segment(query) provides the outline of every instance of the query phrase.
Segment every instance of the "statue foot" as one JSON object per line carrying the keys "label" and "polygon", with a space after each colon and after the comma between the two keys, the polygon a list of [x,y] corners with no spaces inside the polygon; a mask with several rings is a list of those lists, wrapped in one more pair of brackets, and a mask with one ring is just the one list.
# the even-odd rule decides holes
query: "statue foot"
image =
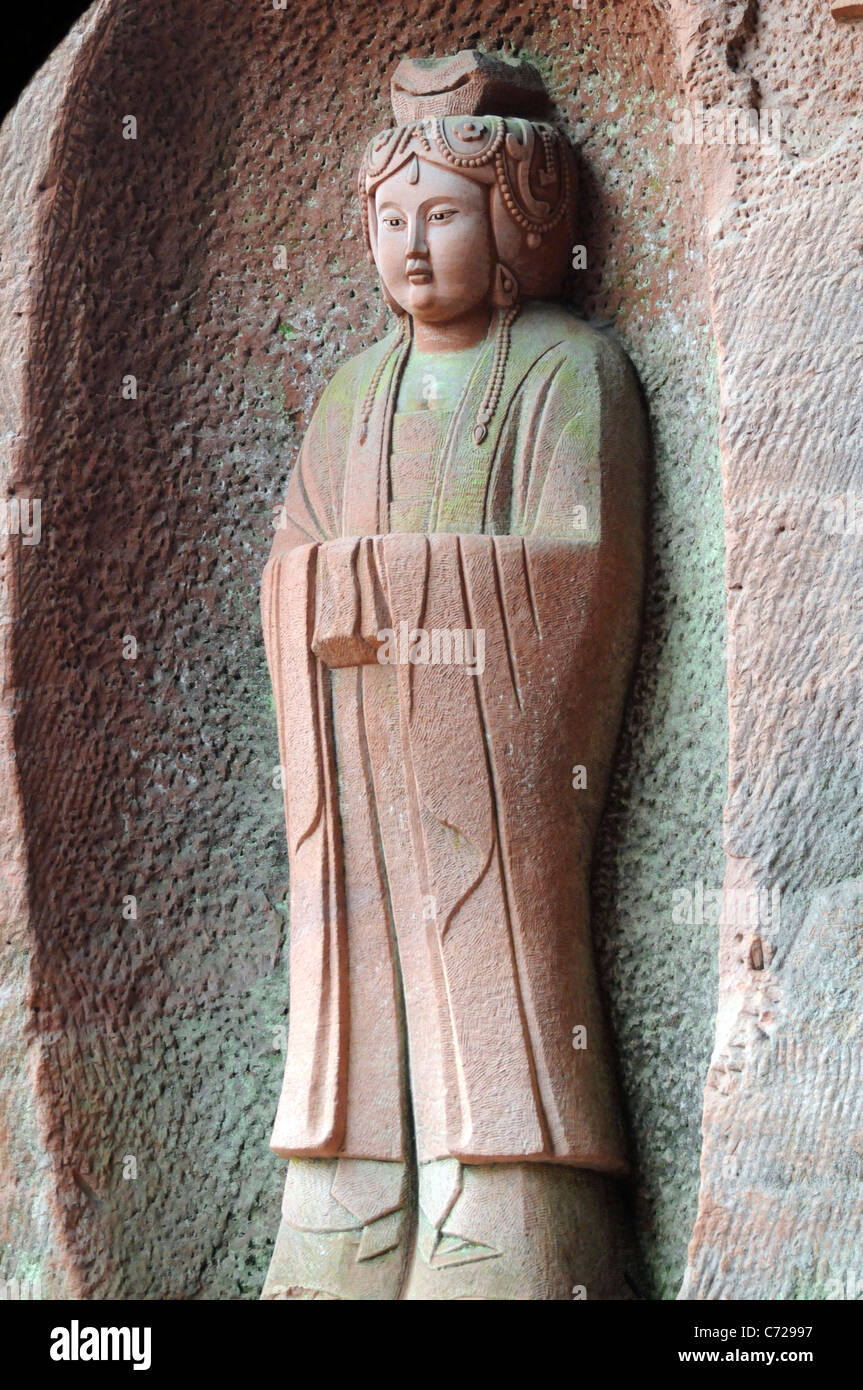
{"label": "statue foot", "polygon": [[406,1169],[401,1163],[346,1159],[291,1160],[287,1172],[280,1228],[261,1300],[299,1299],[397,1300],[404,1275],[406,1252],[404,1236],[405,1221]]}
{"label": "statue foot", "polygon": [[416,1240],[410,1253],[407,1169],[400,1163],[350,1159],[291,1160],[287,1174],[280,1229],[261,1299],[266,1300],[535,1300],[625,1300],[635,1296],[626,1278],[635,1268],[619,1183],[606,1175],[566,1166],[538,1163],[463,1165],[454,1158],[420,1165]]}
{"label": "statue foot", "polygon": [[618,1183],[606,1175],[559,1165],[523,1162],[469,1167],[452,1158],[421,1165],[419,1179],[419,1218],[416,1248],[403,1297],[409,1300],[622,1300],[634,1297],[624,1275],[635,1270],[627,1236],[627,1223]]}

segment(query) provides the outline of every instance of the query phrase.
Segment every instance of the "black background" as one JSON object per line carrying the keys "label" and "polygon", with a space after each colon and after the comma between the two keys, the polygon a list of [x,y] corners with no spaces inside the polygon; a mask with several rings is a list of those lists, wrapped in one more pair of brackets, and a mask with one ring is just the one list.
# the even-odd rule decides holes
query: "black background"
{"label": "black background", "polygon": [[0,116],[5,117],[30,79],[59,44],[76,21],[90,6],[82,0],[22,0],[8,10],[4,17],[7,27],[4,34],[0,62]]}
{"label": "black background", "polygon": [[[646,1373],[667,1383],[699,1384],[703,1372],[681,1362],[679,1352],[695,1349],[725,1353],[737,1348],[812,1351],[813,1362],[791,1366],[801,1383],[849,1385],[848,1366],[859,1362],[859,1310],[856,1303],[686,1302],[566,1303],[533,1312],[487,1303],[483,1309],[434,1311],[428,1325],[404,1303],[363,1304],[358,1313],[336,1309],[326,1299],[301,1309],[286,1302],[69,1302],[0,1304],[12,1317],[0,1322],[7,1342],[24,1355],[28,1376],[40,1384],[149,1383],[199,1387],[217,1383],[247,1387],[303,1385],[310,1379],[392,1381],[397,1371],[413,1381],[430,1352],[444,1350],[429,1362],[437,1376],[502,1385],[538,1382],[551,1386],[643,1387]],[[153,1360],[149,1371],[136,1373],[130,1363],[57,1363],[49,1357],[54,1326],[70,1327],[73,1318],[83,1326],[151,1327]],[[720,1362],[717,1368],[727,1385],[768,1387],[777,1365]],[[755,1326],[762,1334],[754,1340],[694,1337],[695,1325],[704,1328]],[[763,1337],[764,1327],[812,1326],[812,1334],[801,1341]],[[459,1350],[463,1371],[447,1370],[447,1351]],[[779,1366],[779,1387],[788,1384],[785,1362]]]}

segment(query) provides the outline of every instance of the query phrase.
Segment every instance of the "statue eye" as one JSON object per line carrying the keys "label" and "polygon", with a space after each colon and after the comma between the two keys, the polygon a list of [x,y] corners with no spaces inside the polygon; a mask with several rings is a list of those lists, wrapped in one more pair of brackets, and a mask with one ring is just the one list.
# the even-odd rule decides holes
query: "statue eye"
{"label": "statue eye", "polygon": [[455,215],[455,209],[439,209],[430,213],[427,220],[430,222],[436,222],[440,223],[450,221]]}
{"label": "statue eye", "polygon": [[384,225],[392,229],[397,229],[405,225],[403,219],[396,215],[391,215],[383,218],[382,220]]}

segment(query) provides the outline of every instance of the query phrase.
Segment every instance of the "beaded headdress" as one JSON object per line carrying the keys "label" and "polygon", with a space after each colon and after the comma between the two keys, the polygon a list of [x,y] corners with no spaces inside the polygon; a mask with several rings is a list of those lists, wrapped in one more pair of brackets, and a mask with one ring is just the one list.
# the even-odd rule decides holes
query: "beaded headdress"
{"label": "beaded headdress", "polygon": [[438,60],[402,60],[392,78],[392,102],[399,125],[375,136],[366,149],[359,175],[359,190],[365,236],[372,254],[376,251],[375,191],[379,183],[414,157],[439,164],[489,186],[492,230],[498,259],[515,278],[521,298],[557,299],[569,264],[573,237],[574,189],[572,154],[565,140],[551,124],[528,118],[547,104],[539,73],[529,65],[471,51]]}

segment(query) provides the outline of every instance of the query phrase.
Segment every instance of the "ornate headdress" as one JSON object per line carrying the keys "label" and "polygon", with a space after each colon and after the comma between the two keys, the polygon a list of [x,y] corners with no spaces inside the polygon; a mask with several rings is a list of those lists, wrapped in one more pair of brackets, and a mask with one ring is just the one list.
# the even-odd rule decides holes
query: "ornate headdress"
{"label": "ornate headdress", "polygon": [[[552,125],[531,118],[545,113],[548,103],[541,77],[530,64],[470,50],[445,59],[401,60],[392,76],[392,106],[399,125],[375,136],[366,148],[359,174],[359,192],[365,237],[372,257],[377,258],[377,220],[374,207],[376,186],[415,157],[453,170],[489,187],[491,228],[497,262],[495,285],[499,314],[494,364],[486,395],[475,422],[474,437],[478,445],[484,441],[500,395],[509,348],[509,333],[521,298],[554,299],[559,295],[570,260],[573,237],[575,179],[571,149]],[[365,434],[378,381],[387,363],[382,359],[363,405],[361,435]],[[403,311],[387,296],[392,308],[401,315]]]}
{"label": "ornate headdress", "polygon": [[540,75],[530,64],[472,51],[441,59],[400,61],[392,78],[392,104],[399,125],[374,137],[366,149],[358,179],[365,236],[373,256],[376,250],[375,190],[378,184],[414,157],[454,170],[489,187],[492,231],[498,260],[514,278],[521,297],[555,299],[559,293],[571,258],[575,185],[571,150],[552,125],[529,118],[544,111],[547,100]]}

